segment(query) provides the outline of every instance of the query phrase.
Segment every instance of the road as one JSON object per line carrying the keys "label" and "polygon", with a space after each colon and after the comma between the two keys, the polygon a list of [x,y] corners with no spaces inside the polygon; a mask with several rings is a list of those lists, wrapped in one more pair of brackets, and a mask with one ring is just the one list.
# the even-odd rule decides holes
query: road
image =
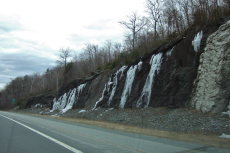
{"label": "road", "polygon": [[217,148],[213,148],[197,144],[176,141],[154,137],[137,134],[115,131],[103,128],[71,122],[61,120],[46,118],[32,116],[21,114],[0,111],[0,153],[39,153],[43,152],[52,153],[69,153],[73,152],[98,153],[116,153],[114,152],[125,153],[137,152],[146,153],[166,153],[175,152],[179,153],[196,152],[221,152],[226,153],[230,151]]}

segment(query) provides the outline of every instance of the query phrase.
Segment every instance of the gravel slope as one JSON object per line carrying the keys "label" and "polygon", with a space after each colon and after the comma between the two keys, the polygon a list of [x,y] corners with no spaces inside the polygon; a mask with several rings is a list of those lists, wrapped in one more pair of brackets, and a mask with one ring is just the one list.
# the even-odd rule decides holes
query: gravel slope
{"label": "gravel slope", "polygon": [[156,108],[134,109],[107,109],[101,108],[94,110],[87,110],[79,113],[80,109],[70,110],[63,114],[57,112],[49,113],[49,109],[37,108],[38,109],[33,109],[17,110],[17,112],[29,113],[38,114],[52,115],[66,117],[85,119],[101,121],[105,121],[109,122],[135,126],[144,128],[153,129],[164,131],[168,131],[185,133],[208,134],[220,135],[224,133],[230,135],[230,119],[228,116],[224,116],[219,114],[204,114],[198,111],[180,108],[180,109]]}

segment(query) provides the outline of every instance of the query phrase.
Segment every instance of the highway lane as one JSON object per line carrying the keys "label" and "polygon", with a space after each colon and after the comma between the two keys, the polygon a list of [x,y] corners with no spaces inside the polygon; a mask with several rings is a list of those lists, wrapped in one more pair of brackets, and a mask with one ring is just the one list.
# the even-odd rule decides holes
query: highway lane
{"label": "highway lane", "polygon": [[[125,153],[132,152],[143,152],[155,153],[183,152],[230,152],[227,150],[216,148],[212,148],[205,146],[197,144],[176,141],[136,134],[115,131],[97,127],[93,126],[70,122],[52,119],[37,117],[26,115],[7,112],[0,112],[0,153],[33,152],[47,152],[51,153],[53,152],[57,153],[62,152],[75,152],[79,151],[92,153],[115,152]],[[52,139],[56,140],[65,145],[63,146],[52,140]],[[26,126],[32,129],[25,128]],[[71,148],[76,149],[71,151]],[[30,129],[36,130],[34,132]],[[50,138],[44,137],[46,136]]]}
{"label": "highway lane", "polygon": [[65,153],[72,152],[59,145],[40,135],[39,135],[32,131],[22,126],[21,125],[1,116],[0,117],[0,152],[3,153],[27,153],[32,152],[34,153],[49,152]]}

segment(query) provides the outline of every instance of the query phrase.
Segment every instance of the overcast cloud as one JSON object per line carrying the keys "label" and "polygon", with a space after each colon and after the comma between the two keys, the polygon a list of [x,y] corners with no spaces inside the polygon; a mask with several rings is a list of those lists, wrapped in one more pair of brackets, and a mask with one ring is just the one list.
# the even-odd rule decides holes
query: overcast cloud
{"label": "overcast cloud", "polygon": [[48,68],[55,66],[55,63],[58,58],[58,51],[60,47],[68,47],[76,52],[80,52],[84,46],[85,41],[99,44],[102,44],[109,39],[113,41],[122,41],[124,30],[122,26],[118,24],[118,21],[125,20],[127,15],[134,11],[143,12],[144,4],[145,0],[86,0],[82,1],[78,0],[7,0],[5,1],[1,1],[0,10],[0,88],[13,79],[18,76],[30,75],[36,73],[43,73]]}

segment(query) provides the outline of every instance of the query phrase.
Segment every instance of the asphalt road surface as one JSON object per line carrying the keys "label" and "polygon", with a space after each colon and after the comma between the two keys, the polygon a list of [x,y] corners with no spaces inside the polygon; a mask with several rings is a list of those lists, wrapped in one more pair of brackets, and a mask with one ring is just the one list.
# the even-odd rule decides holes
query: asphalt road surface
{"label": "asphalt road surface", "polygon": [[214,148],[197,144],[176,141],[154,137],[110,130],[93,126],[53,119],[32,116],[14,113],[0,111],[0,153],[70,153],[74,152],[97,153],[129,153],[133,152],[148,153],[169,153],[173,152],[178,153],[188,153],[201,152],[199,153],[210,152],[216,153],[218,152],[229,153],[229,150]]}

